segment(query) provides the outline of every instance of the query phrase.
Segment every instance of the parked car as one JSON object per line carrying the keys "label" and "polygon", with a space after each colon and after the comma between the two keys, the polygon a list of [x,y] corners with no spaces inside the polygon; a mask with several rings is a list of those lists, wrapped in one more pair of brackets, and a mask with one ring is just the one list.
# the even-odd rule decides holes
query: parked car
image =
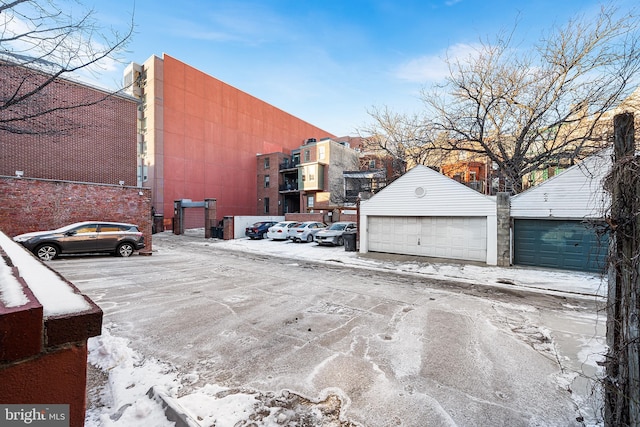
{"label": "parked car", "polygon": [[251,239],[263,239],[267,237],[267,232],[269,228],[277,223],[276,221],[261,221],[255,223],[251,226],[245,229],[245,235]]}
{"label": "parked car", "polygon": [[288,240],[288,229],[300,223],[293,221],[283,221],[276,224],[269,228],[267,234],[267,238],[275,240]]}
{"label": "parked car", "polygon": [[145,247],[143,234],[139,229],[137,225],[125,223],[88,221],[71,224],[54,230],[34,232],[15,236],[14,240],[22,245],[44,261],[52,260],[61,254],[96,253],[109,252],[121,257],[128,257],[135,251]]}
{"label": "parked car", "polygon": [[321,230],[315,234],[315,240],[318,244],[323,245],[327,245],[342,246],[344,243],[343,235],[345,232],[356,231],[358,225],[354,222],[338,222],[331,224],[328,228]]}
{"label": "parked car", "polygon": [[305,222],[300,222],[297,226],[289,228],[288,238],[294,242],[300,242],[304,241],[309,242],[314,242],[314,235],[322,229],[326,228],[326,224],[321,222],[311,221],[307,221]]}

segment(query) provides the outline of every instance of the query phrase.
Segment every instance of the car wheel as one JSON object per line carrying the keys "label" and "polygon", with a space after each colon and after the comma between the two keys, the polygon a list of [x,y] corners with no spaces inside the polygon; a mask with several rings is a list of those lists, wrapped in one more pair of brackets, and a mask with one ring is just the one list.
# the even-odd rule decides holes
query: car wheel
{"label": "car wheel", "polygon": [[267,239],[267,234],[265,231],[262,235],[262,239]]}
{"label": "car wheel", "polygon": [[339,236],[337,240],[337,245],[339,246],[343,246],[344,242],[343,237]]}
{"label": "car wheel", "polygon": [[49,244],[43,244],[38,247],[35,252],[39,259],[45,261],[49,261],[55,259],[59,253],[59,249],[55,245]]}
{"label": "car wheel", "polygon": [[116,255],[120,257],[127,257],[131,256],[134,251],[134,246],[130,243],[123,243],[118,246],[118,247],[116,251]]}
{"label": "car wheel", "polygon": [[307,242],[313,242],[314,238],[315,237],[311,234],[310,233],[307,237]]}

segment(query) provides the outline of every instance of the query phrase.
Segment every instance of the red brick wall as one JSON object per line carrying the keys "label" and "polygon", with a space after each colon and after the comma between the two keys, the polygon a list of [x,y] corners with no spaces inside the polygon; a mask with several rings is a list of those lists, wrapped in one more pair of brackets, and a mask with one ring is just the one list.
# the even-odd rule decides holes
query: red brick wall
{"label": "red brick wall", "polygon": [[87,346],[85,341],[70,344],[42,354],[38,358],[34,358],[23,363],[16,363],[4,366],[0,370],[0,379],[3,383],[11,386],[0,387],[0,403],[5,404],[26,403],[69,404],[70,417],[69,422],[70,427],[83,427],[86,410]]}
{"label": "red brick wall", "polygon": [[[257,156],[257,196],[256,215],[262,215],[266,214],[271,215],[282,215],[284,210],[282,199],[279,192],[280,180],[279,165],[284,162],[284,158],[288,156],[283,153],[272,153],[265,155]],[[270,178],[269,188],[265,188],[265,177],[267,174]],[[265,212],[265,198],[269,198],[269,212]],[[269,168],[265,168],[265,158],[269,158]]]}
{"label": "red brick wall", "polygon": [[150,251],[152,247],[151,230],[151,199],[150,190],[133,187],[89,184],[64,181],[53,181],[24,178],[0,177],[0,230],[11,237],[28,232],[54,229],[75,222],[89,220],[99,220],[134,223],[138,225],[145,236],[146,248],[142,251]]}
{"label": "red brick wall", "polygon": [[[137,101],[129,97],[113,96],[94,88],[65,80],[59,79],[45,88],[30,101],[2,113],[6,117],[13,114],[19,117],[50,108],[74,106],[100,101],[94,105],[63,110],[41,116],[28,121],[22,120],[11,125],[22,131],[36,133],[35,135],[11,133],[0,129],[0,175],[14,176],[16,170],[22,170],[27,177],[97,183],[117,184],[122,180],[127,185],[135,186],[137,178]],[[0,76],[0,98],[15,89],[20,80],[27,79],[29,89],[43,80],[45,76],[33,70],[3,64]]]}

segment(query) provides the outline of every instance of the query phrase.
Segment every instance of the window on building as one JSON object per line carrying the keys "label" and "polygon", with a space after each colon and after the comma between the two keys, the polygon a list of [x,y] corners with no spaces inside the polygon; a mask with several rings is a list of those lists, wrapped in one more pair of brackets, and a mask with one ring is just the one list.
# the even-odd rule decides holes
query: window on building
{"label": "window on building", "polygon": [[477,175],[475,171],[470,171],[469,174],[469,181],[471,182],[475,182],[477,179]]}
{"label": "window on building", "polygon": [[269,175],[265,175],[264,178],[264,187],[266,188],[270,187],[270,177]]}
{"label": "window on building", "polygon": [[264,158],[264,169],[269,169],[270,167],[270,159],[267,157],[268,158]]}
{"label": "window on building", "polygon": [[311,196],[307,196],[307,207],[312,208],[314,207],[314,196],[310,195]]}
{"label": "window on building", "polygon": [[371,159],[373,160],[369,160],[369,163],[368,168],[370,169],[374,169],[376,168],[376,164],[375,159]]}
{"label": "window on building", "polygon": [[264,200],[264,213],[267,214],[269,213],[269,207],[270,201],[269,197],[265,197]]}
{"label": "window on building", "polygon": [[325,158],[325,148],[324,146],[320,146],[319,148],[318,146],[318,154],[319,160],[324,160]]}
{"label": "window on building", "polygon": [[310,169],[309,172],[309,180],[310,182],[314,182],[315,180],[315,174],[313,169]]}
{"label": "window on building", "polygon": [[310,150],[305,150],[304,153],[304,161],[306,162],[310,162]]}
{"label": "window on building", "polygon": [[144,182],[148,181],[148,166],[146,165],[138,165],[137,168],[137,175],[138,179]]}

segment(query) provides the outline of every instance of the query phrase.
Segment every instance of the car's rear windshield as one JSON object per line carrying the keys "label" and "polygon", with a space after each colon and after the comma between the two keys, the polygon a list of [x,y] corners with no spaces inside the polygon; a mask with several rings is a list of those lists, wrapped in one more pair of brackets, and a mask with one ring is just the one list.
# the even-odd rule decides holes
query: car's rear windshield
{"label": "car's rear windshield", "polygon": [[334,223],[327,229],[332,230],[344,230],[347,225],[348,224],[340,223]]}

